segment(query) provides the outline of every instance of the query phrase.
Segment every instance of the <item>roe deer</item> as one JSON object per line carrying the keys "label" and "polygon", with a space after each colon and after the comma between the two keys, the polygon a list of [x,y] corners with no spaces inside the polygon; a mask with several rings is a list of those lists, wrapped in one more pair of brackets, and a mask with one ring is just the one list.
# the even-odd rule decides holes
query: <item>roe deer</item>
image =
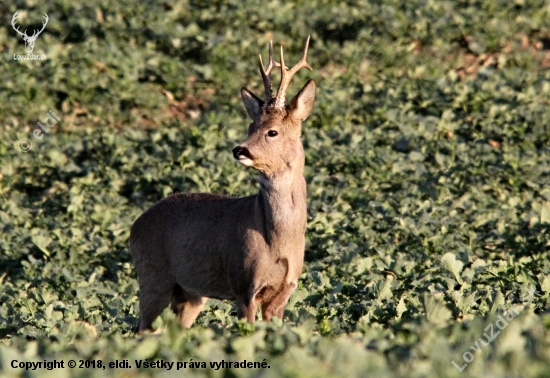
{"label": "roe deer", "polygon": [[[240,198],[205,193],[191,194],[174,194],[157,203],[141,215],[131,227],[130,250],[137,270],[140,293],[138,331],[151,330],[153,321],[169,303],[184,327],[190,327],[208,298],[236,300],[238,317],[254,322],[258,305],[261,304],[262,319],[268,321],[273,315],[282,319],[287,301],[295,288],[303,267],[307,216],[306,199],[306,183],[303,176],[305,157],[301,140],[301,124],[311,112],[315,98],[316,82],[311,78],[289,104],[285,105],[285,94],[292,76],[301,68],[312,69],[306,62],[309,40],[308,36],[300,61],[289,71],[285,65],[281,46],[280,63],[274,62],[272,41],[269,47],[269,64],[265,70],[260,56],[259,64],[265,90],[265,97],[263,101],[244,87],[240,91],[248,114],[252,119],[245,142],[233,149],[233,157],[243,165],[258,170],[260,175],[260,190],[258,194]],[[280,66],[282,76],[276,97],[272,95],[271,71]]]}

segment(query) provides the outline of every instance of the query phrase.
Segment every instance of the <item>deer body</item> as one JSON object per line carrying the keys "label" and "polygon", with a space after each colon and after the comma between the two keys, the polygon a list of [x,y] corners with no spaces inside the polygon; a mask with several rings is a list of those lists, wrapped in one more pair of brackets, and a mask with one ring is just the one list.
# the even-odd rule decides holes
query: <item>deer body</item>
{"label": "deer body", "polygon": [[[190,328],[208,298],[237,300],[237,315],[251,322],[255,320],[257,306],[261,305],[263,320],[269,320],[273,315],[282,318],[287,301],[295,288],[303,266],[307,215],[306,198],[306,184],[303,175],[305,159],[300,137],[301,123],[308,115],[313,107],[316,84],[310,79],[288,106],[275,106],[282,97],[272,98],[270,71],[279,64],[274,62],[270,45],[270,63],[266,72],[261,66],[267,96],[263,102],[244,87],[241,92],[247,110],[253,121],[249,127],[248,139],[233,150],[234,157],[243,165],[252,167],[260,172],[260,190],[258,194],[241,198],[210,194],[175,194],[161,201],[142,214],[131,228],[130,248],[137,270],[140,288],[140,317],[137,328],[140,332],[152,328],[152,322],[170,302],[182,325]],[[301,62],[288,73],[287,82],[300,67],[306,66],[307,42]],[[281,71],[286,72],[281,49]],[[286,80],[283,74],[280,90]]]}

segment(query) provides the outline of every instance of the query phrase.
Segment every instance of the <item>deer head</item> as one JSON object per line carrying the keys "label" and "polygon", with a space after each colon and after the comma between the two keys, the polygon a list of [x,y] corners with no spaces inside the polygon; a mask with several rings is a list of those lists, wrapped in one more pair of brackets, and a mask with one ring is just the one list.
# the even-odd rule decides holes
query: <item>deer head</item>
{"label": "deer head", "polygon": [[[249,126],[247,140],[233,150],[234,157],[243,165],[252,167],[268,176],[274,175],[300,164],[304,164],[303,148],[300,140],[301,132],[301,123],[307,118],[313,107],[315,98],[316,82],[311,78],[287,106],[284,100],[288,86],[295,73],[301,68],[313,69],[307,64],[306,59],[309,41],[308,37],[300,60],[291,70],[285,67],[282,45],[280,52],[280,64],[273,59],[273,46],[271,41],[269,47],[269,63],[265,70],[260,54],[260,71],[263,80],[265,93],[263,101],[247,89],[242,87],[241,94],[247,111],[253,122]],[[281,68],[281,80],[275,99],[273,95],[271,73],[276,66]]]}
{"label": "deer head", "polygon": [[23,34],[19,30],[20,26],[16,27],[16,21],[18,17],[18,11],[16,11],[12,18],[11,24],[13,28],[23,39],[25,43],[25,47],[28,54],[30,54],[33,52],[34,46],[35,41],[45,28],[47,24],[49,19],[47,14],[44,15],[45,20],[42,27],[41,31],[35,30],[31,36],[26,35],[26,29]]}

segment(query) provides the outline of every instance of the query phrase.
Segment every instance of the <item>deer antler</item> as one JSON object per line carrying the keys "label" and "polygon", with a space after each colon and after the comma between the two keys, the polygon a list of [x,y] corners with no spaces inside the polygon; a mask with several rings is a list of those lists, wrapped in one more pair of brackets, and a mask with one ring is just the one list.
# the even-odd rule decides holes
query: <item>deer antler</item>
{"label": "deer antler", "polygon": [[41,30],[36,33],[36,30],[35,31],[33,34],[33,36],[36,34],[36,37],[42,33],[46,26],[49,20],[49,18],[47,14],[44,15],[45,21],[44,23],[43,21],[43,26]]}
{"label": "deer antler", "polygon": [[264,67],[262,60],[261,54],[259,54],[259,66],[262,77],[264,83],[264,87],[265,93],[264,103],[266,107],[268,106],[273,97],[273,92],[271,78],[272,69],[281,65],[275,61],[273,57],[273,44],[270,40],[269,49],[269,63],[266,70]]}
{"label": "deer antler", "polygon": [[12,18],[11,24],[14,30],[24,38],[25,38],[26,34],[26,29],[24,34],[19,31],[20,26],[16,28],[16,26],[15,24],[17,20],[19,11],[16,11]]}
{"label": "deer antler", "polygon": [[291,80],[295,73],[301,68],[306,68],[311,71],[313,70],[306,61],[307,54],[310,37],[308,35],[305,45],[300,61],[293,67],[289,70],[286,69],[285,66],[283,54],[283,49],[281,45],[280,54],[280,64],[278,64],[281,68],[281,81],[279,86],[275,103],[274,107],[276,108],[283,109],[285,106],[285,99],[286,91]]}
{"label": "deer antler", "polygon": [[25,32],[21,33],[19,30],[20,26],[16,27],[16,22],[19,16],[19,14],[18,16],[19,11],[16,11],[12,18],[11,24],[13,28],[16,32],[22,36],[25,41],[36,39],[43,31],[45,28],[49,20],[49,18],[47,14],[44,15],[45,21],[43,22],[43,26],[41,30],[40,31],[36,30],[35,29],[32,36],[28,36],[26,33],[27,28],[26,30],[25,28]]}

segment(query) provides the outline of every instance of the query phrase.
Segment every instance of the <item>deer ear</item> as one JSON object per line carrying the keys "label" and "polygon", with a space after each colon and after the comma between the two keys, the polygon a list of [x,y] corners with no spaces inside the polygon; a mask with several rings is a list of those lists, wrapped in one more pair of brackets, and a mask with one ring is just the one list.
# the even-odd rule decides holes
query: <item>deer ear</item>
{"label": "deer ear", "polygon": [[253,120],[257,120],[261,114],[261,109],[264,103],[264,102],[247,89],[244,86],[241,90],[241,95],[248,114]]}
{"label": "deer ear", "polygon": [[314,79],[309,79],[308,81],[300,91],[291,101],[288,107],[288,112],[291,117],[297,120],[304,121],[309,115],[313,107],[315,101],[316,83]]}

